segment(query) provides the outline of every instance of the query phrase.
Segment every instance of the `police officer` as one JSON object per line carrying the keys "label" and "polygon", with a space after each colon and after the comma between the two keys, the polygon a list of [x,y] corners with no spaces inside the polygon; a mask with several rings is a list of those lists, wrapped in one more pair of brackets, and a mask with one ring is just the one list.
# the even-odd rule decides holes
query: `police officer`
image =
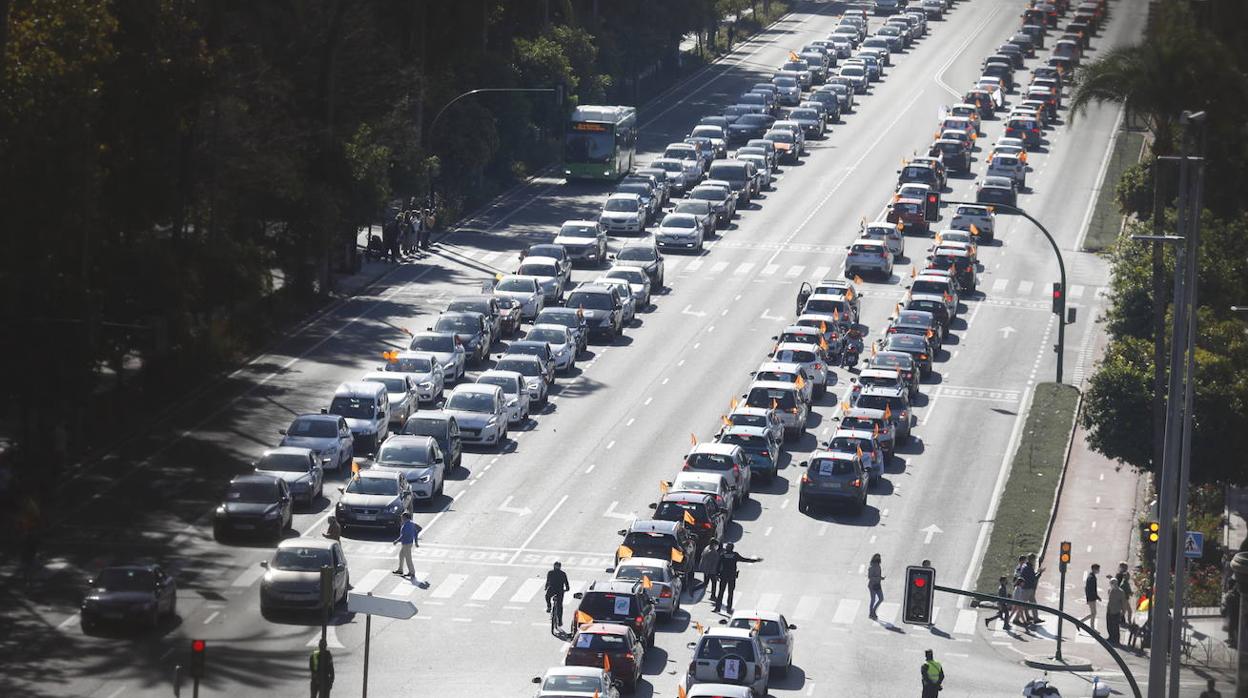
{"label": "police officer", "polygon": [[754,563],[761,562],[763,558],[752,558],[741,555],[735,551],[733,543],[727,543],[721,553],[718,567],[719,585],[714,601],[713,611],[718,613],[726,590],[727,596],[727,611],[732,612],[736,581],[738,574],[738,563]]}
{"label": "police officer", "polygon": [[943,681],[945,677],[941,664],[933,659],[933,650],[929,649],[925,651],[925,661],[921,668],[922,698],[937,698],[939,692],[943,687]]}
{"label": "police officer", "polygon": [[322,639],[317,648],[310,654],[309,665],[311,676],[311,698],[329,698],[335,676],[332,655],[326,646],[326,641]]}

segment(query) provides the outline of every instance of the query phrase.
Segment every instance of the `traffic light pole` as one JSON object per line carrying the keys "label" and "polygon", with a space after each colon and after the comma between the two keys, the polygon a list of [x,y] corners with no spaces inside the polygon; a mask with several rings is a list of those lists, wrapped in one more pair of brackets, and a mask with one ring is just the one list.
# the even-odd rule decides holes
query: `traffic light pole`
{"label": "traffic light pole", "polygon": [[1056,661],[1063,661],[1062,652],[1063,619],[1065,592],[1065,585],[1067,570],[1067,566],[1064,562],[1059,565],[1059,611],[1057,627],[1055,657]]}
{"label": "traffic light pole", "polygon": [[[1055,255],[1059,267],[1060,283],[1060,302],[1055,298],[1054,311],[1058,316],[1058,335],[1056,349],[1056,383],[1063,383],[1063,368],[1065,337],[1065,327],[1067,323],[1065,302],[1066,298],[1067,279],[1064,260],[1054,237],[1041,223],[1022,209],[1015,206],[1003,204],[990,204],[995,209],[1001,209],[1009,213],[1023,216],[1039,229],[1048,241]],[[946,201],[954,205],[965,205],[984,206],[985,204],[968,201]]]}
{"label": "traffic light pole", "polygon": [[1059,619],[1065,619],[1086,632],[1100,644],[1110,655],[1118,666],[1128,683],[1135,698],[1143,698],[1141,691],[1130,669],[1114,646],[1088,625],[1063,610],[1035,603],[1012,599],[940,585],[934,585],[935,591],[944,592],[973,598],[982,601],[992,601],[998,604],[1006,604],[1050,613],[1057,615]]}

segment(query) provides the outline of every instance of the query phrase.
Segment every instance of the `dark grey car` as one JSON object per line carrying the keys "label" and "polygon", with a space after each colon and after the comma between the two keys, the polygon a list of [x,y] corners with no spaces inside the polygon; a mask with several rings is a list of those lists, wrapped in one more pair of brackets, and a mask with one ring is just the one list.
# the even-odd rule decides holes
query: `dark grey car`
{"label": "dark grey car", "polygon": [[213,536],[219,540],[231,534],[258,534],[280,539],[284,531],[290,527],[292,520],[292,499],[287,483],[281,479],[266,475],[237,475],[228,485],[221,505],[214,511]]}

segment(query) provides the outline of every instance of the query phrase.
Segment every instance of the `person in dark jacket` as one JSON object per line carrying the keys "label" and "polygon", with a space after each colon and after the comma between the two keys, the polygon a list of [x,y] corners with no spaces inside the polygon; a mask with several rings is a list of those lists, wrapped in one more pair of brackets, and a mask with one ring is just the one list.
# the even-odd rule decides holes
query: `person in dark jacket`
{"label": "person in dark jacket", "polygon": [[697,569],[704,574],[703,585],[709,598],[713,599],[717,591],[719,578],[718,573],[721,554],[718,541],[712,539],[702,553]]}
{"label": "person in dark jacket", "polygon": [[1090,612],[1079,620],[1088,622],[1089,626],[1094,630],[1096,630],[1097,602],[1101,600],[1098,593],[1097,578],[1100,572],[1100,568],[1099,564],[1092,564],[1088,572],[1085,576],[1084,585],[1085,599]]}
{"label": "person in dark jacket", "polygon": [[715,599],[713,610],[717,613],[720,609],[725,591],[727,592],[727,609],[730,613],[733,608],[733,601],[739,563],[754,563],[761,562],[763,558],[752,558],[744,556],[736,552],[732,543],[727,543],[721,555],[718,568],[719,586]]}
{"label": "person in dark jacket", "polygon": [[311,654],[309,660],[309,667],[311,675],[311,698],[329,698],[335,676],[332,655],[326,646],[326,641],[322,639],[317,648]]}
{"label": "person in dark jacket", "polygon": [[399,250],[399,246],[401,231],[401,215],[397,215],[394,219],[386,223],[383,227],[383,245],[384,253],[388,261],[393,262],[398,262],[400,257]]}

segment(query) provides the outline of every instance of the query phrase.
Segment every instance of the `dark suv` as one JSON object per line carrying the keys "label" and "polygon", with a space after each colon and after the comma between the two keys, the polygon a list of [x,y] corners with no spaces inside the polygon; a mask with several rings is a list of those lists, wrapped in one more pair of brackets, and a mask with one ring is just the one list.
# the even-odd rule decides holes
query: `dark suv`
{"label": "dark suv", "polygon": [[565,303],[566,307],[583,310],[590,334],[602,335],[612,339],[621,335],[623,331],[623,304],[614,291],[606,286],[580,286],[568,295]]}
{"label": "dark suv", "polygon": [[[630,627],[638,637],[642,638],[646,647],[654,647],[656,616],[654,604],[645,591],[641,581],[610,580],[591,583],[587,590],[573,595],[580,600],[577,612],[573,614],[571,631],[575,633],[579,618],[582,622],[613,623]],[[585,615],[593,621],[584,621]]]}
{"label": "dark suv", "polygon": [[619,534],[624,537],[615,555],[615,562],[631,557],[641,557],[671,560],[674,572],[685,577],[686,586],[690,586],[693,574],[696,569],[698,547],[697,542],[684,523],[659,520],[635,520],[628,529],[620,529]]}
{"label": "dark suv", "polygon": [[715,495],[702,492],[668,492],[656,503],[651,506],[655,509],[654,520],[668,521],[683,523],[692,533],[700,552],[713,539],[722,541],[727,523],[727,513],[718,505]]}
{"label": "dark suv", "polygon": [[458,425],[454,416],[441,411],[422,411],[410,416],[400,432],[405,435],[429,436],[434,438],[440,450],[444,454],[447,470],[452,470],[460,466],[462,459],[462,442]]}

